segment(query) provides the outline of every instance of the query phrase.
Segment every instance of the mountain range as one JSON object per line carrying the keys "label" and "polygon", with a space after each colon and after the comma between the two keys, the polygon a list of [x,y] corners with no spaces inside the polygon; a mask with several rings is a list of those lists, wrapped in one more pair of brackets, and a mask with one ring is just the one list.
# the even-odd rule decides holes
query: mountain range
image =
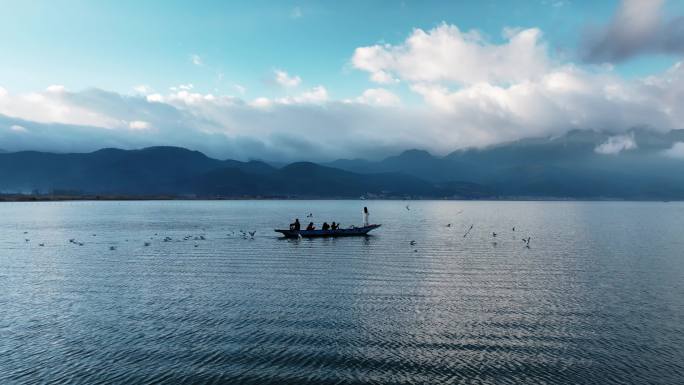
{"label": "mountain range", "polygon": [[360,159],[342,159],[326,163],[299,162],[278,166],[260,161],[217,160],[199,152],[177,147],[152,147],[139,150],[104,149],[89,153],[62,154],[32,151],[0,152],[0,193],[30,193],[122,195],[137,197],[164,196],[213,198],[266,197],[289,198],[427,198],[494,199],[607,199],[684,200],[684,159],[667,155],[675,143],[684,142],[684,129],[661,133],[642,129],[619,135],[589,131],[572,131],[562,136],[522,140],[481,149],[466,149],[455,151],[445,156],[436,156],[421,150],[409,150],[395,156],[376,161]]}

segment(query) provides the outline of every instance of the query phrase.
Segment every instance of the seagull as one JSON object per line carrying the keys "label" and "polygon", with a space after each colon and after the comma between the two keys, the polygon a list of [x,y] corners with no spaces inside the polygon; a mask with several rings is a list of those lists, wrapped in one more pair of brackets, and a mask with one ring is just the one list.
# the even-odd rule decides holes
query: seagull
{"label": "seagull", "polygon": [[85,244],[82,242],[78,242],[79,247],[80,246],[83,246]]}
{"label": "seagull", "polygon": [[112,251],[116,250],[116,247],[115,246],[111,246],[110,245],[109,250]]}
{"label": "seagull", "polygon": [[253,237],[254,239],[254,236],[256,232],[257,231],[250,231],[249,233],[252,239]]}
{"label": "seagull", "polygon": [[473,229],[474,225],[471,225],[470,227],[463,236],[463,238],[466,238],[470,231]]}
{"label": "seagull", "polygon": [[495,237],[497,236],[497,233],[493,232],[492,231],[492,236]]}
{"label": "seagull", "polygon": [[151,243],[149,242],[144,242],[144,245],[145,247],[150,246]]}
{"label": "seagull", "polygon": [[523,242],[526,243],[526,247],[529,248],[530,248],[530,243],[531,237],[526,238],[528,239],[522,239]]}
{"label": "seagull", "polygon": [[27,238],[26,237],[25,242],[29,242],[31,240]]}
{"label": "seagull", "polygon": [[445,226],[447,227],[451,227],[451,224],[450,223]]}
{"label": "seagull", "polygon": [[416,243],[416,241],[415,240],[411,240],[410,243],[410,245],[415,245]]}
{"label": "seagull", "polygon": [[410,209],[409,205],[406,205],[405,207],[407,211],[410,211]]}
{"label": "seagull", "polygon": [[198,246],[197,242],[195,245],[194,243],[194,247],[197,248]]}
{"label": "seagull", "polygon": [[44,247],[45,245],[45,243],[40,243],[39,245],[40,247]]}

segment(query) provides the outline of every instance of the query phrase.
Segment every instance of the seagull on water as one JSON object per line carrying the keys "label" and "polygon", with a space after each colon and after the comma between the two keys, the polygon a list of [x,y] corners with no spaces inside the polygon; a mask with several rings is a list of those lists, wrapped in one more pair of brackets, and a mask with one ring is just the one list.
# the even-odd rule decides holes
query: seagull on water
{"label": "seagull on water", "polygon": [[529,237],[526,239],[523,238],[522,240],[526,245],[527,248],[530,248],[530,243],[531,237]]}

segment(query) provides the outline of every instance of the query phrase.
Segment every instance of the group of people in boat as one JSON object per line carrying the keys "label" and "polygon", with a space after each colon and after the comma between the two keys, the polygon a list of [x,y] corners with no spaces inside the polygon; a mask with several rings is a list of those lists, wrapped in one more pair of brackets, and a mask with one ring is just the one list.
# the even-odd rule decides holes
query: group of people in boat
{"label": "group of people in boat", "polygon": [[[331,225],[326,222],[322,224],[321,230],[326,231],[338,230],[340,228],[340,224],[333,221]],[[364,207],[362,214],[363,224],[364,227],[369,226],[369,219],[368,221],[369,213],[367,207]],[[301,225],[297,217],[294,222],[290,224],[290,230],[297,231],[301,231]],[[313,222],[310,222],[305,230],[309,231],[316,230],[316,227]],[[309,217],[309,215],[306,216]]]}
{"label": "group of people in boat", "polygon": [[[333,221],[331,225],[326,222],[323,223],[321,229],[325,231],[333,230],[337,230],[340,228],[340,224]],[[290,230],[299,231],[300,231],[301,227],[300,223],[298,218],[296,218],[294,223],[290,223]],[[310,222],[306,228],[307,231],[316,230],[316,227],[313,222]]]}

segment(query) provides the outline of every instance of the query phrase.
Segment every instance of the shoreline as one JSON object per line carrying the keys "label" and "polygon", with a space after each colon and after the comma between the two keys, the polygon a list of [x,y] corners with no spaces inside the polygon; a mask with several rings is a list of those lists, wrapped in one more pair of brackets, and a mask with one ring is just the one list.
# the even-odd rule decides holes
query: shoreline
{"label": "shoreline", "polygon": [[291,196],[239,196],[235,197],[185,196],[158,195],[152,196],[108,195],[38,195],[6,194],[0,196],[0,203],[23,202],[43,202],[98,201],[268,201],[281,200],[285,201],[322,200],[387,201],[474,201],[495,202],[499,201],[518,202],[655,202],[664,203],[684,201],[684,199],[670,199],[602,198],[532,197],[502,197],[480,198],[456,197],[387,197],[365,198],[339,197],[313,197]]}

